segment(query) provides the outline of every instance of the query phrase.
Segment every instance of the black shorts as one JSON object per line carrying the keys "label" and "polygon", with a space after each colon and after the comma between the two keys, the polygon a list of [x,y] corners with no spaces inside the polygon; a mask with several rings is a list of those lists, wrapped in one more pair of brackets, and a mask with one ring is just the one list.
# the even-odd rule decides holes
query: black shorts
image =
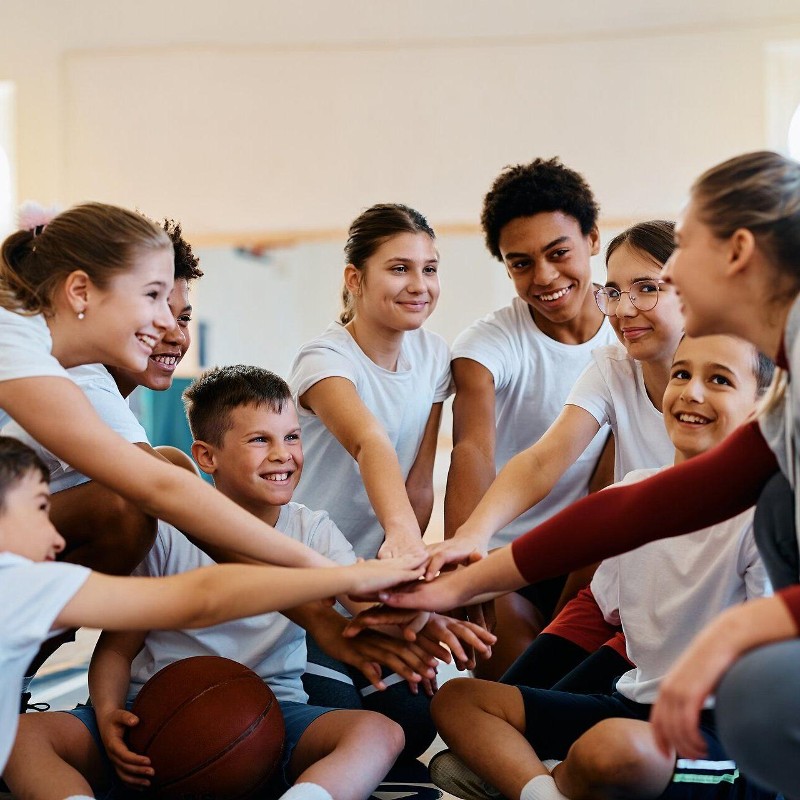
{"label": "black shorts", "polygon": [[[612,718],[623,718],[648,721],[652,706],[634,702],[615,691],[612,695],[595,694],[585,695],[519,686],[525,708],[526,726],[524,734],[540,759],[564,759],[570,747],[580,736],[602,720]],[[671,783],[662,795],[662,800],[762,800],[775,797],[774,793],[762,791],[744,779],[725,752],[716,735],[712,710],[708,710],[701,713],[700,731],[707,744],[708,754],[701,762],[678,759]]]}
{"label": "black shorts", "polygon": [[553,614],[567,580],[567,574],[528,585],[518,589],[516,593],[523,597],[541,612],[546,625],[552,620]]}

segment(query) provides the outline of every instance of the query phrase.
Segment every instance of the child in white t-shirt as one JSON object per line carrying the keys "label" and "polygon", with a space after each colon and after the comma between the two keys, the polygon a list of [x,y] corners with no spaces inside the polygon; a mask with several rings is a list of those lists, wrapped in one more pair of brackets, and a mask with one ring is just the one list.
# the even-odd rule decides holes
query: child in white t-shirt
{"label": "child in white t-shirt", "polygon": [[113,432],[101,421],[81,390],[70,379],[65,369],[87,363],[101,363],[140,372],[175,320],[166,301],[174,284],[174,250],[166,232],[139,214],[106,204],[89,203],[72,208],[52,218],[22,221],[23,228],[3,242],[0,269],[0,419],[13,418],[38,442],[78,471],[114,490],[150,515],[170,521],[203,541],[264,561],[301,566],[322,564],[318,556],[303,546],[279,536],[193,476],[151,456]]}
{"label": "child in white t-shirt", "polygon": [[[422,570],[405,568],[409,561],[369,562],[352,566],[302,570],[236,565],[216,566],[161,580],[107,576],[78,565],[54,562],[65,542],[49,521],[48,470],[31,449],[11,437],[0,437],[0,770],[13,792],[21,785],[7,762],[19,721],[64,716],[59,714],[17,716],[23,673],[44,640],[63,628],[86,626],[112,630],[209,626],[226,620],[274,610],[346,592],[366,592],[373,585],[390,586],[400,578],[417,576]],[[86,783],[59,785],[60,773],[45,761],[34,770],[24,753],[22,774],[44,778],[54,799],[88,792]]]}
{"label": "child in white t-shirt", "polygon": [[[704,711],[701,731],[709,749],[705,762],[676,761],[675,751],[665,754],[657,745],[648,717],[660,682],[699,628],[727,607],[769,593],[769,584],[752,535],[752,509],[724,522],[679,537],[653,542],[601,564],[591,586],[608,620],[621,622],[634,668],[622,676],[613,695],[586,695],[471,680],[449,681],[434,701],[434,713],[440,732],[455,754],[507,798],[532,798],[631,797],[686,797],[689,784],[723,789],[733,783],[733,796],[743,796],[738,771],[724,752],[716,736],[712,710]],[[732,336],[709,336],[695,339],[685,338],[677,349],[663,403],[665,425],[675,448],[676,464],[712,450],[752,415],[758,397],[770,382],[771,371],[751,344]],[[438,592],[435,581],[407,599],[416,607],[438,607],[433,594],[449,606],[450,582],[471,584],[468,567],[462,576],[445,577]],[[642,480],[660,470],[633,471],[622,483]],[[443,788],[453,789],[441,771],[431,768]],[[464,770],[460,771],[460,797],[473,796],[464,789]],[[544,765],[541,759],[564,759],[560,766]],[[490,734],[494,747],[486,749],[481,742]],[[459,775],[450,755],[449,775]]]}
{"label": "child in white t-shirt", "polygon": [[[295,622],[305,624],[304,609],[291,608],[287,615],[267,614],[197,631],[155,630],[133,634],[104,634],[95,654],[89,683],[95,712],[81,707],[72,712],[89,727],[78,726],[63,715],[37,715],[24,723],[20,748],[30,762],[36,747],[41,748],[34,761],[49,758],[47,743],[55,738],[94,753],[92,735],[106,747],[122,778],[141,782],[150,773],[146,763],[125,748],[118,723],[133,723],[121,709],[153,674],[175,660],[201,654],[214,654],[236,659],[257,672],[276,693],[287,724],[285,764],[288,782],[313,783],[338,797],[367,797],[403,748],[403,729],[385,716],[366,711],[340,710],[309,705],[301,680],[306,661],[305,633]],[[266,523],[338,563],[353,563],[356,557],[349,543],[324,511],[313,511],[290,500],[304,464],[298,421],[286,383],[264,369],[237,366],[211,370],[185,391],[185,398],[191,427],[196,439],[192,451],[201,469],[212,475],[218,489]],[[135,573],[144,576],[174,575],[214,562],[171,526],[160,524],[156,543]],[[429,678],[434,675],[422,648],[400,641],[395,651]],[[435,621],[424,628],[423,637],[454,636],[448,627]],[[355,753],[370,741],[369,765],[360,758],[358,771],[353,769]],[[372,637],[374,648],[391,649],[382,635]],[[316,613],[322,616],[336,613],[321,606]],[[467,635],[466,642],[482,646],[478,638]],[[412,671],[409,679],[417,681],[423,676]],[[458,633],[469,629],[456,622]],[[119,654],[125,655],[122,675]],[[378,674],[375,685],[385,688]],[[12,778],[17,761],[11,760]]]}
{"label": "child in white t-shirt", "polygon": [[403,205],[385,204],[368,208],[351,225],[345,251],[344,289],[345,309],[338,322],[332,323],[320,336],[303,346],[292,365],[289,383],[297,402],[309,464],[296,497],[311,508],[326,510],[352,544],[357,555],[370,558],[405,552],[425,553],[421,538],[433,508],[433,467],[442,403],[450,392],[449,349],[442,338],[421,328],[436,306],[439,295],[438,258],[434,233],[422,215]]}

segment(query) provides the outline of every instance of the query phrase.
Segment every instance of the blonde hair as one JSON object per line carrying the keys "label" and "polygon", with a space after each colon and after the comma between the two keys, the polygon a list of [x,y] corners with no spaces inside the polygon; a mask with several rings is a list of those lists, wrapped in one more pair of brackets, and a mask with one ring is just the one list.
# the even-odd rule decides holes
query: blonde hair
{"label": "blonde hair", "polygon": [[140,214],[118,207],[101,203],[86,203],[69,209],[55,217],[43,230],[20,230],[6,238],[0,252],[0,307],[24,314],[52,313],[54,293],[69,274],[76,270],[83,270],[97,287],[105,289],[113,275],[130,269],[136,256],[143,252],[172,247],[172,242],[163,230]]}
{"label": "blonde hair", "polygon": [[733,158],[712,168],[699,177],[692,186],[692,196],[696,201],[699,219],[719,238],[726,239],[739,229],[748,229],[754,236],[757,243],[775,269],[800,286],[800,163],[771,151],[758,151]]}

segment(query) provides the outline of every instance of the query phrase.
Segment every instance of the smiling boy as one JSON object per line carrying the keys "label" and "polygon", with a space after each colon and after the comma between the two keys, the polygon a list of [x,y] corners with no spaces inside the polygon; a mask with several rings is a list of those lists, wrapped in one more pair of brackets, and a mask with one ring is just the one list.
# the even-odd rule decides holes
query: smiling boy
{"label": "smiling boy", "polygon": [[[592,292],[591,257],[599,252],[598,205],[584,178],[554,158],[509,167],[500,174],[485,198],[481,220],[488,250],[505,268],[517,295],[511,304],[477,321],[458,336],[452,347],[452,369],[455,383],[453,448],[445,501],[445,537],[450,540],[470,515],[498,473],[512,457],[537,442],[561,412],[572,386],[590,361],[592,349],[617,342],[613,332],[596,305]],[[497,601],[499,643],[490,662],[481,662],[475,674],[497,679],[550,619],[560,600],[566,576],[538,584]],[[606,438],[603,430],[545,499],[492,537],[489,549],[504,545],[587,493]],[[611,479],[610,474],[599,477],[601,487]]]}

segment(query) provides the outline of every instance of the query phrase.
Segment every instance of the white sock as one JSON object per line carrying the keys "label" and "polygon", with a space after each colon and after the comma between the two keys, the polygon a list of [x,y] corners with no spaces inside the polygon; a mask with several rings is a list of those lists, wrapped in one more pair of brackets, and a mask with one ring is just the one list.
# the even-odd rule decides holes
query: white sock
{"label": "white sock", "polygon": [[326,789],[319,785],[309,782],[302,782],[294,785],[285,793],[281,796],[280,800],[333,800],[332,796]]}
{"label": "white sock", "polygon": [[520,800],[569,800],[558,789],[553,778],[549,775],[541,775],[533,778],[524,786],[521,792]]}
{"label": "white sock", "polygon": [[95,798],[93,797],[88,796],[84,795],[74,795],[67,798],[65,799],[68,800],[95,800]]}
{"label": "white sock", "polygon": [[563,763],[558,759],[548,759],[542,761],[543,766],[548,770],[548,772],[552,773],[554,769],[558,764]]}

